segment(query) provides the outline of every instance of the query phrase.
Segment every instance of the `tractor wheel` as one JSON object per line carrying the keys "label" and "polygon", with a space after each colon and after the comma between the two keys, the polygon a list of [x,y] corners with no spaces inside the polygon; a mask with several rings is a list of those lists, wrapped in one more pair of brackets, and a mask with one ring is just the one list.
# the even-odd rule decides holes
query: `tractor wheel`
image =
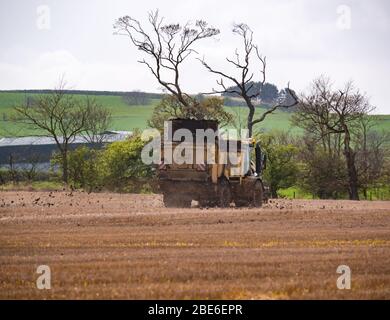
{"label": "tractor wheel", "polygon": [[172,194],[163,194],[163,200],[165,207],[170,208],[176,207],[177,206],[176,203],[177,202],[175,198]]}
{"label": "tractor wheel", "polygon": [[183,197],[179,195],[175,194],[163,194],[163,200],[165,207],[170,208],[186,208],[191,207],[191,202],[192,200],[186,197]]}
{"label": "tractor wheel", "polygon": [[232,199],[230,185],[227,179],[223,178],[219,180],[218,187],[218,206],[224,208],[229,207]]}
{"label": "tractor wheel", "polygon": [[249,203],[247,200],[235,200],[234,202],[236,207],[238,208],[241,207],[248,207]]}
{"label": "tractor wheel", "polygon": [[262,206],[263,200],[263,186],[261,181],[256,181],[256,182],[253,189],[252,202],[252,206],[258,208]]}
{"label": "tractor wheel", "polygon": [[208,207],[209,208],[215,207],[217,206],[217,202],[212,200],[199,200],[199,207],[204,208]]}
{"label": "tractor wheel", "polygon": [[192,199],[188,197],[184,197],[179,200],[179,207],[182,208],[191,208]]}
{"label": "tractor wheel", "polygon": [[179,203],[179,207],[182,208],[189,208],[191,207],[192,199],[188,198],[183,198],[185,199],[180,199]]}

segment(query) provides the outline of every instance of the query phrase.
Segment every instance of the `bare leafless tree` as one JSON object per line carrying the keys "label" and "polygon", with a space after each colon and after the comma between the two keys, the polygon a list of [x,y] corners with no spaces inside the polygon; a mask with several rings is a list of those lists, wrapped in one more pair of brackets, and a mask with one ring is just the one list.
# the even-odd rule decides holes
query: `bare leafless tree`
{"label": "bare leafless tree", "polygon": [[356,165],[358,174],[359,186],[361,189],[365,198],[368,199],[367,192],[368,188],[376,185],[379,181],[383,173],[386,159],[388,157],[389,153],[388,143],[390,142],[390,133],[385,131],[380,131],[376,129],[377,123],[378,125],[376,118],[369,116],[360,118],[353,130],[353,143],[356,150]]}
{"label": "bare leafless tree", "polygon": [[81,134],[87,142],[94,144],[100,144],[106,142],[107,138],[106,132],[109,127],[111,123],[112,117],[110,110],[101,106],[95,98],[87,97],[85,101],[85,107],[88,114],[85,124],[85,128]]}
{"label": "bare leafless tree", "polygon": [[[213,68],[204,59],[199,59],[208,71],[221,77],[221,79],[216,82],[222,90],[213,90],[213,93],[227,93],[234,94],[243,98],[249,110],[247,121],[247,125],[250,137],[253,133],[253,126],[265,120],[268,115],[273,113],[277,109],[282,107],[287,108],[297,105],[298,100],[294,91],[287,86],[285,89],[285,96],[278,99],[277,103],[265,112],[261,114],[259,118],[254,119],[255,113],[255,106],[252,100],[260,96],[261,91],[255,92],[252,89],[254,85],[253,79],[255,74],[250,71],[254,66],[251,66],[252,56],[259,62],[260,88],[264,86],[266,79],[266,68],[267,66],[266,57],[261,55],[257,46],[253,41],[253,31],[245,23],[240,23],[233,26],[233,33],[241,37],[243,48],[241,53],[236,48],[234,58],[226,58],[227,62],[240,71],[238,76],[228,74]],[[224,80],[228,81],[238,89],[233,89],[225,84]]]}
{"label": "bare leafless tree", "polygon": [[358,176],[355,158],[356,154],[351,140],[354,128],[359,120],[375,109],[370,104],[366,96],[354,87],[352,82],[348,82],[342,90],[334,90],[332,84],[328,78],[322,76],[314,80],[309,94],[302,96],[295,118],[295,122],[301,126],[307,128],[321,130],[323,135],[340,134],[343,140],[343,152],[345,157],[348,175],[349,196],[351,200],[359,200],[358,189]]}
{"label": "bare leafless tree", "polygon": [[34,180],[37,174],[38,167],[41,160],[41,158],[39,154],[35,153],[30,153],[25,160],[26,160],[27,163],[23,166],[22,167],[22,173],[25,179],[30,182]]}
{"label": "bare leafless tree", "polygon": [[[62,78],[59,84],[55,90],[48,94],[42,95],[35,99],[33,105],[25,104],[14,108],[17,114],[13,117],[13,121],[21,123],[38,130],[42,133],[41,135],[52,137],[54,139],[60,154],[63,173],[63,182],[68,183],[68,159],[69,145],[74,141],[77,136],[90,131],[93,128],[102,127],[102,125],[96,123],[92,126],[91,121],[98,122],[108,123],[108,120],[100,115],[96,116],[97,108],[95,104],[92,108],[91,104],[66,93],[65,88],[65,82]],[[103,114],[108,116],[108,112]]]}
{"label": "bare leafless tree", "polygon": [[117,19],[114,25],[115,34],[124,35],[129,37],[132,44],[147,55],[151,59],[147,60],[140,60],[139,62],[146,65],[158,82],[184,106],[188,106],[192,100],[190,96],[184,93],[180,85],[180,69],[182,64],[192,53],[196,52],[194,48],[195,44],[200,40],[212,37],[219,34],[219,30],[213,27],[209,27],[207,22],[198,19],[194,25],[188,22],[183,26],[178,23],[168,24],[163,24],[163,18],[159,16],[158,10],[149,12],[148,19],[152,31],[147,31],[139,21],[129,16],[124,16]]}

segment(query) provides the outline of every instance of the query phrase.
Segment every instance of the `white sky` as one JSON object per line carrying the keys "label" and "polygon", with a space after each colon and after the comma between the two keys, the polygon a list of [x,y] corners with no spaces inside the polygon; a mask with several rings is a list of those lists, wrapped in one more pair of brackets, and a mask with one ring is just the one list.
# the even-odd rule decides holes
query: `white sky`
{"label": "white sky", "polygon": [[[223,1],[201,0],[196,1],[174,0],[157,1],[149,0],[138,1],[120,0],[105,1],[99,0],[48,0],[44,1],[0,0],[0,89],[30,89],[53,88],[62,73],[74,89],[104,90],[138,90],[158,92],[160,87],[144,65],[137,63],[143,54],[131,46],[127,38],[113,35],[113,24],[116,18],[125,15],[130,15],[145,23],[148,10],[159,8],[166,22],[185,22],[189,20],[203,19],[221,30],[221,34],[214,40],[208,39],[198,45],[197,50],[212,65],[228,71],[224,58],[232,55],[239,44],[239,38],[230,34],[233,22],[245,22],[253,29],[255,41],[268,60],[267,80],[283,88],[290,80],[290,86],[300,92],[307,88],[312,79],[322,74],[328,75],[338,86],[351,79],[359,88],[371,97],[371,101],[377,108],[376,113],[390,113],[387,95],[389,89],[390,63],[390,1],[346,0],[238,1]],[[209,92],[215,85],[216,78],[205,70],[194,57],[188,61],[182,73],[182,85],[185,91],[192,93]],[[42,30],[43,13],[39,9],[43,4],[50,9],[50,27]],[[350,10],[350,26],[348,22],[348,10]]]}

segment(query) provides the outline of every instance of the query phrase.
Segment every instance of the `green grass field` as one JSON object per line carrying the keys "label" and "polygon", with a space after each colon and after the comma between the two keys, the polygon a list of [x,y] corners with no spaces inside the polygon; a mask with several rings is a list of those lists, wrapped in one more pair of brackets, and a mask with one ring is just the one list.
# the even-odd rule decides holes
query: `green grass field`
{"label": "green grass field", "polygon": [[[149,119],[153,109],[158,100],[152,100],[152,104],[145,106],[129,106],[118,96],[95,96],[96,100],[102,105],[112,111],[112,122],[110,130],[133,130],[137,128],[142,129],[147,126],[147,120]],[[25,95],[22,93],[10,93],[0,92],[0,136],[25,136],[37,134],[39,131],[9,121],[10,117],[14,112],[13,107],[24,103],[25,99]],[[34,98],[35,94],[29,94],[30,97]],[[84,98],[81,94],[79,97]]]}
{"label": "green grass field", "polygon": [[[303,190],[296,186],[292,187],[278,190],[278,196],[283,198],[292,199],[320,199],[309,192]],[[386,187],[376,188],[369,188],[367,191],[367,199],[366,199],[361,191],[359,194],[360,199],[370,200],[386,200],[386,201],[390,200],[390,187]],[[345,195],[339,199],[345,199],[348,197]]]}
{"label": "green grass field", "polygon": [[[126,104],[120,96],[102,95],[94,96],[99,103],[111,110],[113,119],[110,130],[127,130],[131,131],[135,129],[143,129],[147,127],[147,121],[151,116],[154,106],[158,103],[159,99],[153,99],[151,105],[141,106],[130,106]],[[40,133],[40,132],[10,121],[10,117],[13,113],[13,107],[24,103],[26,96],[24,93],[16,93],[0,92],[0,136],[26,136]],[[290,121],[291,113],[282,111],[278,111],[273,114],[268,116],[264,122],[256,126],[256,130],[269,130],[276,129],[288,131],[294,134],[300,132],[300,128],[293,127]],[[236,121],[244,123],[247,112],[245,107],[226,107],[227,110],[233,114]],[[377,129],[390,130],[390,115],[380,115],[375,116],[378,121]],[[265,110],[259,107],[255,113],[260,114]],[[36,94],[27,95],[33,98]],[[84,96],[80,95],[81,99]]]}

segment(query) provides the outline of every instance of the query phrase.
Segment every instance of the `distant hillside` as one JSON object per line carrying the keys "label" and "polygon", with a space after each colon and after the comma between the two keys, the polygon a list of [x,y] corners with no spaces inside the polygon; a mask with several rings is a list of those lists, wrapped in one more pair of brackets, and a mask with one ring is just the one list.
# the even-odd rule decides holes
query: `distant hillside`
{"label": "distant hillside", "polygon": [[[153,109],[160,100],[163,94],[151,93],[147,93],[149,98],[147,104],[143,105],[129,105],[127,101],[123,96],[132,92],[114,92],[96,91],[69,90],[68,93],[77,94],[83,96],[87,95],[95,97],[98,103],[109,109],[112,114],[112,124],[110,129],[115,130],[119,130],[132,131],[136,129],[143,129],[147,127],[147,120],[150,119]],[[10,117],[13,112],[13,106],[25,103],[26,96],[34,98],[35,95],[48,93],[52,90],[8,90],[6,91],[0,91],[0,136],[27,136],[41,133],[35,130],[30,129],[10,121]],[[255,128],[261,130],[269,130],[276,129],[293,132],[294,134],[302,131],[298,127],[293,127],[290,121],[291,113],[278,110],[278,111],[271,115],[262,123]],[[229,98],[237,101],[237,105],[225,106],[226,110],[230,112],[234,115],[235,120],[244,123],[247,113],[247,107],[239,107],[239,102],[235,99]],[[375,117],[378,121],[377,129],[382,130],[390,131],[390,115],[376,115]],[[257,115],[265,111],[265,107],[257,107],[256,112]]]}
{"label": "distant hillside", "polygon": [[[105,91],[85,90],[64,90],[65,93],[69,94],[78,95],[111,96],[125,96],[134,93],[138,93],[141,91]],[[52,89],[29,89],[25,90],[0,90],[0,93],[11,93],[32,94],[47,94],[55,91]],[[159,93],[155,93],[141,92],[151,99],[161,99],[164,94]]]}

